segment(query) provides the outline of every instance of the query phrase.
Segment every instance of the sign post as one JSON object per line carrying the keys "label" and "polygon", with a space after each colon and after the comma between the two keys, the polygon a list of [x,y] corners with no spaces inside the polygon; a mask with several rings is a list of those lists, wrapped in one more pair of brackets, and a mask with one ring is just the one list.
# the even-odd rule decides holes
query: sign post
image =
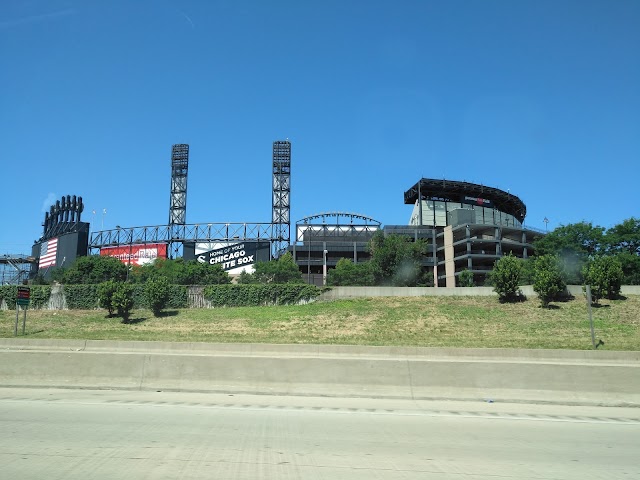
{"label": "sign post", "polygon": [[592,344],[594,349],[597,348],[595,340],[595,336],[593,319],[592,314],[592,297],[590,285],[586,285],[586,292],[588,307],[589,320],[590,324]]}
{"label": "sign post", "polygon": [[16,303],[16,319],[14,331],[14,336],[17,336],[19,319],[19,314],[20,306],[22,306],[24,310],[23,322],[22,329],[22,334],[25,335],[26,327],[26,314],[30,301],[30,288],[25,286],[19,286],[18,289]]}

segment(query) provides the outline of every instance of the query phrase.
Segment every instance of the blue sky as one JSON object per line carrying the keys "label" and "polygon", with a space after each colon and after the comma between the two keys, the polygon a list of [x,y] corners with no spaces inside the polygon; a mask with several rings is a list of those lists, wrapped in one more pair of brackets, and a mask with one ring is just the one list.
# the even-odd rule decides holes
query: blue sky
{"label": "blue sky", "polygon": [[350,0],[328,1],[6,0],[0,3],[0,120],[2,193],[0,253],[26,253],[41,234],[45,209],[63,195],[82,195],[86,206],[83,219],[92,222],[92,229],[164,224],[168,221],[171,144],[190,143],[187,222],[269,222],[271,214],[271,142],[288,138],[292,143],[292,221],[324,211],[349,211],[370,216],[386,224],[407,224],[413,207],[403,204],[403,193],[422,176],[475,182],[511,191],[528,205],[527,225],[544,229],[543,218],[549,218],[549,227],[586,220],[608,228],[632,216],[638,217],[640,141],[640,10],[639,1],[398,1]]}

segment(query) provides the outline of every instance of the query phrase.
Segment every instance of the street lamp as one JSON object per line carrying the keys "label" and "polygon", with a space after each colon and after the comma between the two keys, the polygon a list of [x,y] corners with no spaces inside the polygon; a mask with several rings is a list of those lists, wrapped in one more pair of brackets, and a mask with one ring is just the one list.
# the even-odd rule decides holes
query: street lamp
{"label": "street lamp", "polygon": [[543,220],[543,221],[545,224],[545,232],[547,232],[547,226],[549,222],[549,220],[546,216]]}
{"label": "street lamp", "polygon": [[326,255],[327,257],[328,250],[324,249],[323,252],[323,286],[326,286],[327,274],[327,260]]}

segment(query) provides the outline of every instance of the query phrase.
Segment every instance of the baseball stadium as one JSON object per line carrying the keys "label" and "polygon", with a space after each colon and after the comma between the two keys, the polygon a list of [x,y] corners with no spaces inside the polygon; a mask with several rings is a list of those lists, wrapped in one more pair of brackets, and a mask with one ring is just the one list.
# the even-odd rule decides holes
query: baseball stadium
{"label": "baseball stadium", "polygon": [[38,275],[49,279],[53,269],[68,266],[79,256],[99,254],[115,257],[127,265],[142,265],[158,258],[182,258],[220,266],[233,277],[244,271],[251,273],[256,262],[270,260],[290,251],[306,282],[318,285],[326,284],[328,270],[333,269],[341,258],[351,259],[354,263],[370,261],[368,243],[376,232],[405,235],[413,239],[425,239],[429,247],[422,264],[433,273],[433,287],[455,287],[461,271],[471,271],[476,286],[484,283],[496,260],[509,253],[524,259],[533,253],[532,243],[543,235],[542,231],[525,227],[526,206],[522,200],[509,192],[483,185],[452,180],[422,178],[404,193],[404,204],[414,206],[407,225],[384,225],[370,216],[342,211],[311,215],[299,220],[291,229],[291,141],[273,141],[272,156],[272,213],[270,221],[259,223],[236,222],[187,224],[187,182],[189,166],[189,144],[174,144],[171,150],[168,222],[164,225],[118,227],[114,229],[90,231],[90,223],[82,221],[83,197],[67,195],[54,203],[45,215],[42,235],[34,244],[30,255],[0,255],[1,279],[3,284],[21,283]]}

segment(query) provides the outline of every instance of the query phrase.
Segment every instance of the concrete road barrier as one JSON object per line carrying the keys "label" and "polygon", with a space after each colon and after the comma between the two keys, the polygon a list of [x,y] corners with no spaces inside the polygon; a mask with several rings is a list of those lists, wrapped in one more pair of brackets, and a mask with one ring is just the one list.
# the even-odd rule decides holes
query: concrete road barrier
{"label": "concrete road barrier", "polygon": [[640,406],[640,352],[490,349],[469,349],[300,345],[227,344],[0,339],[0,386],[89,388],[227,392],[291,395],[349,396],[427,399],[456,399]]}

